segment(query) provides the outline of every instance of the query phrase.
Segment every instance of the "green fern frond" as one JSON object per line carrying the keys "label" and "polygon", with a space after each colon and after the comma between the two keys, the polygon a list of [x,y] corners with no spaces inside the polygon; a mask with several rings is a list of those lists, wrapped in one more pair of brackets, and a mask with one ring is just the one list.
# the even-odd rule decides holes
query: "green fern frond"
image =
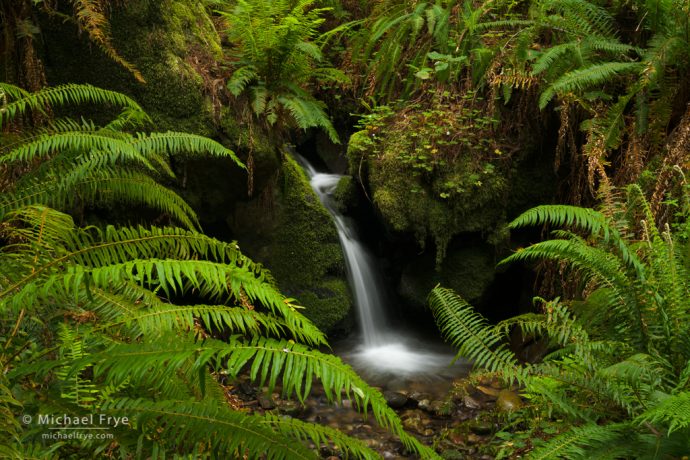
{"label": "green fern frond", "polygon": [[489,326],[484,318],[473,310],[464,300],[452,291],[436,286],[429,295],[428,303],[445,340],[458,349],[457,357],[463,357],[473,360],[477,366],[484,368],[492,372],[500,372],[508,382],[516,380],[522,384],[526,378],[526,372],[524,368],[520,367],[514,355],[507,347],[505,342],[506,336],[497,329]]}
{"label": "green fern frond", "polygon": [[609,81],[614,77],[623,74],[640,72],[643,66],[637,62],[605,62],[590,65],[589,67],[574,70],[565,74],[552,83],[541,95],[539,99],[539,105],[540,109],[544,109],[555,95],[572,92],[580,92],[588,89],[594,86],[601,85]]}
{"label": "green fern frond", "polygon": [[621,260],[627,265],[634,269],[640,279],[644,279],[645,268],[635,253],[629,248],[616,228],[610,224],[604,214],[588,208],[581,208],[576,206],[558,205],[541,205],[526,211],[511,222],[507,228],[515,229],[524,227],[548,224],[560,227],[572,227],[582,230],[588,234],[601,239],[604,243],[608,243],[615,247]]}
{"label": "green fern frond", "polygon": [[[264,457],[268,459],[282,460],[303,459],[314,460],[318,457],[305,446],[291,438],[283,436],[272,428],[263,418],[229,410],[216,403],[167,400],[161,401],[121,398],[105,403],[102,410],[117,414],[121,414],[133,418],[137,426],[144,427],[154,432],[159,430],[164,436],[158,436],[156,441],[174,450],[183,449],[191,452],[195,445],[208,445],[216,458],[230,458],[240,453],[256,459]],[[208,436],[209,425],[217,431],[214,436]]]}
{"label": "green fern frond", "polygon": [[0,88],[5,94],[12,96],[11,100],[0,108],[0,126],[3,126],[17,117],[26,114],[30,111],[43,112],[46,107],[56,107],[68,105],[80,105],[89,103],[114,106],[129,109],[137,113],[143,114],[144,112],[137,102],[124,94],[99,88],[85,84],[70,84],[46,88],[33,93],[26,92],[4,82]]}
{"label": "green fern frond", "polygon": [[584,460],[589,458],[589,452],[597,447],[604,447],[608,444],[613,443],[618,443],[626,436],[628,436],[628,426],[624,424],[615,424],[599,425],[592,423],[579,427],[573,428],[567,432],[552,439],[546,442],[546,444],[530,452],[527,458],[530,460],[544,460],[557,458],[578,459]]}
{"label": "green fern frond", "polygon": [[258,77],[257,70],[254,66],[244,66],[235,70],[232,75],[227,84],[228,90],[236,97],[240,95],[245,89],[247,85]]}
{"label": "green fern frond", "polygon": [[[314,376],[321,381],[326,395],[331,400],[340,401],[344,395],[353,400],[358,408],[367,414],[369,408],[380,425],[394,432],[408,449],[412,449],[427,458],[439,458],[432,450],[422,445],[413,437],[404,432],[402,424],[393,410],[389,408],[382,395],[368,385],[337,357],[321,353],[290,341],[279,341],[258,337],[246,342],[231,338],[229,344],[210,339],[198,344],[180,340],[179,335],[158,337],[154,343],[116,345],[99,355],[92,356],[96,376],[106,375],[106,382],[117,382],[127,378],[149,384],[161,385],[173,374],[193,358],[193,370],[211,363],[216,368],[225,368],[229,375],[236,376],[249,364],[251,378],[257,380],[260,385],[268,384],[269,388],[273,388],[280,378],[285,396],[295,394],[302,402],[309,394]],[[137,362],[136,370],[132,368],[132,362]]]}
{"label": "green fern frond", "polygon": [[361,440],[345,435],[339,431],[331,428],[330,427],[306,423],[294,418],[283,418],[267,415],[266,419],[273,429],[285,434],[287,436],[294,437],[300,440],[313,442],[317,446],[332,443],[337,446],[346,458],[350,458],[366,460],[378,460],[382,459],[381,455],[371,449]]}
{"label": "green fern frond", "polygon": [[682,392],[674,395],[668,395],[662,398],[657,404],[650,408],[636,419],[636,423],[642,424],[645,423],[660,424],[668,428],[668,436],[676,431],[683,430],[689,433],[690,421],[690,392]]}
{"label": "green fern frond", "polygon": [[245,167],[232,151],[215,141],[206,137],[187,133],[173,132],[167,132],[165,133],[154,133],[147,135],[139,134],[137,139],[134,143],[134,147],[143,155],[148,158],[150,155],[157,154],[166,153],[173,156],[183,154],[189,155],[196,154],[207,154],[215,156],[231,158],[237,166]]}

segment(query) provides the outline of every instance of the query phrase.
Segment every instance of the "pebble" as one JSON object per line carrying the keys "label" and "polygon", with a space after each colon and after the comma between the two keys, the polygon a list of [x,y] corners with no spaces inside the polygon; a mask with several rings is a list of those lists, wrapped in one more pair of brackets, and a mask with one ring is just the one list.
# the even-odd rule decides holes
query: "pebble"
{"label": "pebble", "polygon": [[472,445],[481,443],[483,440],[484,439],[479,436],[475,434],[471,433],[467,435],[467,440],[468,444],[472,444]]}
{"label": "pebble", "polygon": [[472,432],[477,435],[488,435],[493,431],[493,427],[491,423],[481,421],[477,421],[469,425],[469,427]]}
{"label": "pebble", "polygon": [[496,403],[496,407],[500,410],[506,412],[512,412],[517,410],[521,408],[523,404],[521,399],[519,395],[515,392],[510,390],[502,390],[499,394]]}
{"label": "pebble", "polygon": [[429,399],[423,399],[418,402],[418,407],[423,410],[428,411],[432,410],[431,409],[431,403]]}
{"label": "pebble", "polygon": [[384,391],[383,395],[386,401],[391,408],[396,409],[402,408],[408,401],[408,397],[400,392],[388,391]]}
{"label": "pebble", "polygon": [[275,408],[276,404],[272,397],[267,395],[263,395],[258,398],[258,402],[260,407],[265,410],[271,410]]}
{"label": "pebble", "polygon": [[475,399],[468,395],[463,396],[463,403],[467,408],[472,409],[480,409],[481,407],[481,403],[480,403]]}

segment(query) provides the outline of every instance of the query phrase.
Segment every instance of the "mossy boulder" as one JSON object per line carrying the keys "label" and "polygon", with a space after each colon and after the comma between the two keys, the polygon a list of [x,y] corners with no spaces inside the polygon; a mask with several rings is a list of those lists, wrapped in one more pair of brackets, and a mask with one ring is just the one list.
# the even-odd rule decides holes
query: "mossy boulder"
{"label": "mossy boulder", "polygon": [[345,213],[358,205],[359,196],[354,179],[350,176],[343,176],[339,181],[334,191],[332,197],[336,207],[340,213]]}
{"label": "mossy boulder", "polygon": [[283,292],[299,301],[306,308],[303,312],[321,329],[332,332],[336,329],[347,328],[347,320],[351,310],[351,300],[345,276],[345,265],[336,229],[331,217],[311,188],[305,174],[291,157],[283,156],[279,175],[267,186],[259,198],[237,206],[234,216],[229,223],[246,253],[269,268],[272,272]]}
{"label": "mossy boulder", "polygon": [[422,98],[421,103],[392,107],[380,106],[361,123],[366,128],[350,136],[347,153],[350,175],[366,189],[397,251],[395,266],[399,268],[398,291],[408,306],[424,306],[427,293],[438,283],[453,288],[469,301],[483,307],[481,301],[493,301],[486,290],[493,284],[496,274],[496,261],[506,252],[508,237],[506,221],[537,202],[548,201],[554,190],[555,178],[546,150],[532,144],[528,134],[502,129],[490,102],[482,100],[478,94],[447,92]]}
{"label": "mossy boulder", "polygon": [[479,232],[489,235],[501,227],[505,219],[505,205],[511,171],[500,148],[500,140],[490,138],[491,126],[496,121],[473,108],[465,106],[449,95],[429,101],[425,106],[402,112],[394,110],[381,110],[370,117],[366,129],[351,136],[347,154],[351,174],[363,181],[370,190],[370,195],[383,220],[392,231],[414,235],[422,249],[429,239],[436,245],[436,266],[443,262],[447,247],[454,235]]}

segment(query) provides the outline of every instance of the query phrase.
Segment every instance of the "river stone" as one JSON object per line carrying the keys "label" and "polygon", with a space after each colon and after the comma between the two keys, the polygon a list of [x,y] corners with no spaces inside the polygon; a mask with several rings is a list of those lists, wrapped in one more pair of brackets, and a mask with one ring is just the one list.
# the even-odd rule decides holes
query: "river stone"
{"label": "river stone", "polygon": [[402,408],[408,401],[408,397],[402,393],[391,391],[384,391],[383,395],[386,401],[391,408],[396,409]]}
{"label": "river stone", "polygon": [[258,402],[260,407],[265,410],[271,410],[275,408],[276,404],[272,397],[268,395],[263,395],[258,398]]}
{"label": "river stone", "polygon": [[428,399],[423,399],[419,401],[418,404],[419,409],[421,409],[428,412],[431,411],[431,401]]}
{"label": "river stone", "polygon": [[515,392],[510,390],[502,390],[499,394],[496,403],[496,407],[500,410],[506,412],[512,412],[517,410],[521,408],[523,404],[521,399],[519,395]]}
{"label": "river stone", "polygon": [[480,435],[486,435],[490,434],[493,430],[492,424],[487,422],[481,421],[477,421],[469,425],[470,430],[475,434]]}
{"label": "river stone", "polygon": [[476,389],[485,395],[494,400],[499,396],[500,390],[492,387],[482,386],[481,385],[476,387]]}
{"label": "river stone", "polygon": [[409,398],[418,401],[425,399],[430,399],[431,396],[429,394],[422,391],[411,391],[413,392],[409,393]]}
{"label": "river stone", "polygon": [[278,409],[280,413],[293,417],[297,416],[304,412],[305,407],[293,401],[282,401]]}
{"label": "river stone", "polygon": [[408,411],[403,418],[403,425],[405,429],[419,433],[423,433],[425,429],[428,424],[428,419],[424,418],[420,411],[414,410],[416,411]]}
{"label": "river stone", "polygon": [[473,433],[471,433],[467,435],[467,443],[471,445],[478,444],[482,442],[483,440],[481,437]]}
{"label": "river stone", "polygon": [[472,397],[466,394],[463,398],[463,402],[466,407],[470,409],[480,409],[481,407],[481,403]]}
{"label": "river stone", "polygon": [[241,382],[238,387],[240,396],[243,400],[249,399],[253,399],[256,395],[258,393],[258,389],[252,385],[248,382]]}

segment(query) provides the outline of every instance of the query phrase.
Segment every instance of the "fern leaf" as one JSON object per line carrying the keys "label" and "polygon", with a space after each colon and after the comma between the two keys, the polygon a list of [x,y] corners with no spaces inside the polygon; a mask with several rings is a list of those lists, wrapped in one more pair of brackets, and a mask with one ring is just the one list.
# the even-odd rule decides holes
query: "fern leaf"
{"label": "fern leaf", "polygon": [[585,68],[574,70],[565,74],[552,83],[542,94],[539,99],[539,108],[543,110],[555,95],[571,92],[583,91],[592,87],[601,85],[610,81],[612,78],[621,74],[639,72],[642,68],[640,63],[636,62],[607,62],[601,63],[593,64]]}
{"label": "fern leaf", "polygon": [[485,319],[475,312],[465,301],[452,291],[444,288],[437,287],[429,293],[428,303],[445,339],[458,349],[458,357],[465,357],[474,361],[476,365],[487,369],[492,372],[501,372],[507,380],[516,380],[523,383],[527,374],[519,365],[513,354],[503,342],[505,337],[487,324]]}

